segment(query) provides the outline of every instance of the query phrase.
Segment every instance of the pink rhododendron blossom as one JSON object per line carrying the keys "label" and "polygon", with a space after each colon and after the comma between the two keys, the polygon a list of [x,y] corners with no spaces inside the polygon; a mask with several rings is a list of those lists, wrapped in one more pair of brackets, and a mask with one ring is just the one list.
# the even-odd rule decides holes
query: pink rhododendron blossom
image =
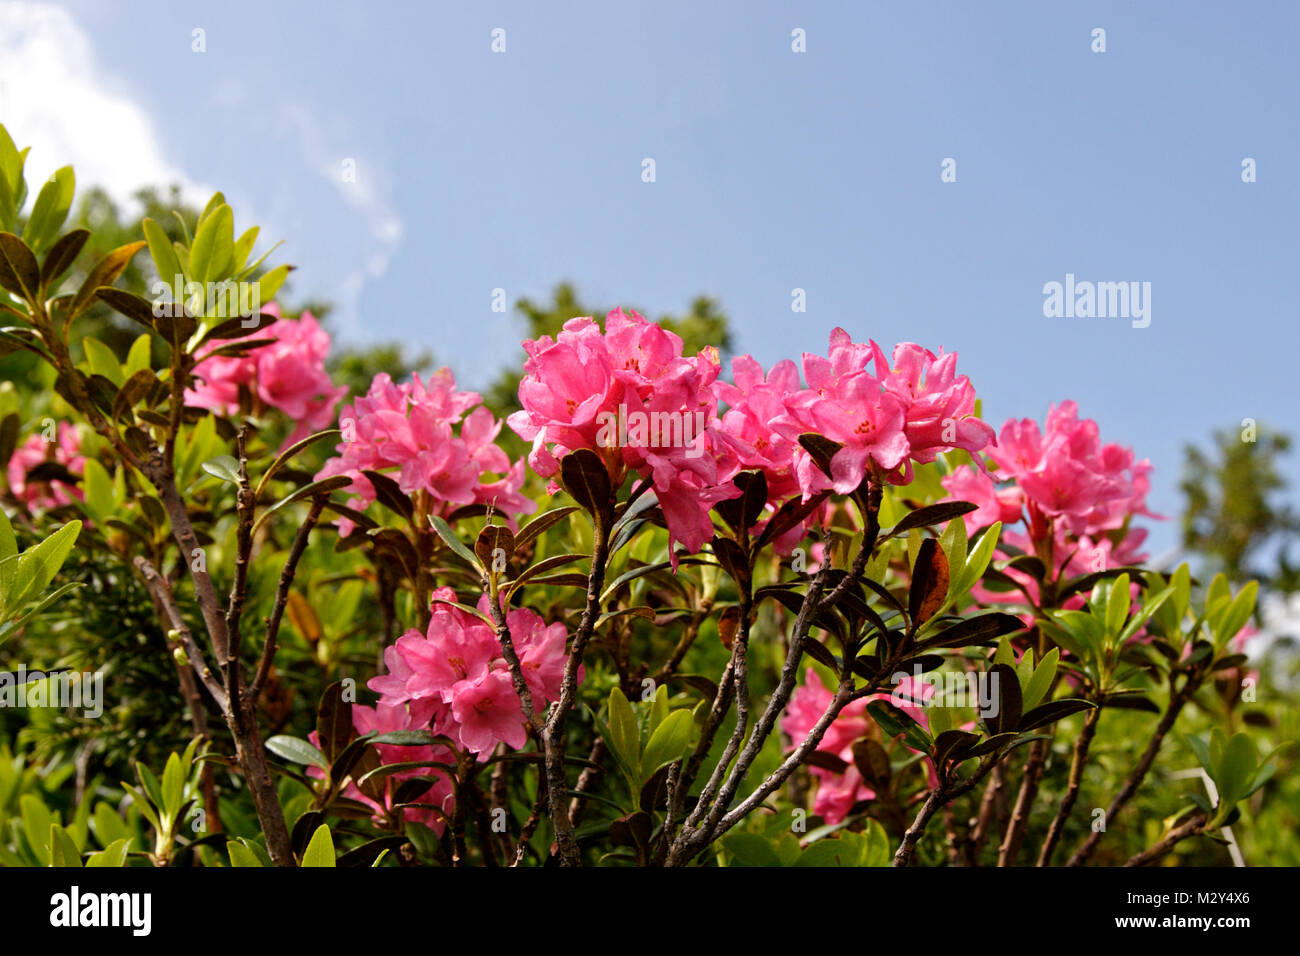
{"label": "pink rhododendron blossom", "polygon": [[633,312],[619,310],[607,314],[604,331],[591,317],[571,318],[554,340],[547,336],[523,344],[528,356],[519,392],[522,409],[509,417],[510,427],[534,445],[528,461],[539,476],[551,478],[559,471],[559,459],[573,451],[586,448],[601,454],[616,486],[628,471],[651,480],[673,541],[697,552],[713,534],[708,512],[716,502],[739,494],[729,481],[740,465],[717,419],[717,398],[712,387],[721,367],[716,349],[707,349],[692,358],[683,356],[681,338]]}
{"label": "pink rhododendron blossom", "polygon": [[[961,448],[977,453],[995,439],[991,427],[974,416],[975,393],[967,377],[955,375],[956,354],[934,354],[910,342],[895,347],[893,369],[877,343],[855,343],[843,328],[832,331],[828,357],[804,353],[803,369],[807,387],[788,395],[784,414],[774,419],[774,426],[793,442],[804,432],[815,432],[844,446],[832,456],[830,481],[802,448],[795,451],[796,473],[805,498],[828,487],[840,494],[851,494],[874,470],[887,474],[889,482],[903,484],[911,481],[911,461],[932,462],[940,452]],[[874,363],[874,374],[866,369],[868,362]]]}
{"label": "pink rhododendron blossom", "polygon": [[[196,385],[185,393],[186,404],[230,414],[238,410],[241,387],[245,388],[263,405],[277,409],[297,423],[285,446],[332,424],[334,408],[347,391],[346,386],[334,387],[324,367],[332,340],[309,311],[296,320],[281,317],[278,307],[273,303],[262,310],[278,317],[269,326],[238,339],[217,341],[203,350],[204,356],[194,369]],[[265,339],[274,340],[244,356],[224,356],[209,354],[224,346]]]}
{"label": "pink rhododendron blossom", "polygon": [[1076,402],[1066,400],[1049,411],[1044,432],[1033,419],[1009,420],[1002,429],[997,446],[988,453],[1001,478],[1012,478],[1024,493],[1028,508],[1064,523],[1073,534],[1093,534],[1118,528],[1132,515],[1140,514],[1154,517],[1145,506],[1151,467],[1148,461],[1135,462],[1132,451],[1115,444],[1102,445],[1096,421],[1078,419]]}
{"label": "pink rhododendron blossom", "polygon": [[82,476],[86,459],[80,452],[80,437],[76,429],[68,422],[59,422],[57,429],[57,441],[46,441],[42,434],[31,435],[26,442],[14,451],[7,464],[7,477],[10,490],[15,498],[24,503],[30,510],[43,510],[85,499],[81,488],[57,480],[28,482],[27,474],[43,462],[53,462],[65,467],[71,475]]}
{"label": "pink rhododendron blossom", "polygon": [[[1075,577],[1111,568],[1142,564],[1148,556],[1142,549],[1148,530],[1131,526],[1131,520],[1138,515],[1160,518],[1145,507],[1150,484],[1151,463],[1136,460],[1132,450],[1115,444],[1101,444],[1096,422],[1078,419],[1076,402],[1066,401],[1050,410],[1044,430],[1032,419],[1008,420],[1001,429],[997,445],[987,452],[994,468],[987,472],[963,466],[941,480],[953,500],[971,501],[978,509],[964,516],[968,532],[1002,521],[1001,543],[1022,553],[1052,556],[1056,577]],[[1035,577],[1013,567],[1003,572],[1017,582],[1032,602],[1042,600]],[[995,592],[978,585],[972,593],[983,603],[1019,603],[1022,596],[1016,592]],[[1068,610],[1086,604],[1086,595],[1074,595],[1062,604]],[[1004,560],[1012,551],[1000,549],[995,554]],[[1032,625],[1032,614],[1023,614],[1027,626]],[[1132,583],[1135,603],[1140,589]],[[1011,527],[1024,520],[1024,530]]]}
{"label": "pink rhododendron blossom", "polygon": [[[846,768],[841,772],[813,765],[807,768],[819,785],[812,810],[830,824],[840,822],[856,804],[875,798],[875,792],[866,785],[853,760],[852,745],[867,734],[873,723],[865,712],[869,700],[864,697],[845,706],[828,727],[816,749],[834,755],[845,762]],[[835,694],[824,684],[814,668],[807,667],[804,681],[792,695],[780,724],[786,736],[796,745],[806,737],[832,703]],[[928,720],[923,706],[915,702],[926,699],[935,693],[932,685],[904,676],[899,680],[892,698],[900,708],[924,727],[928,727]],[[891,693],[879,693],[870,699],[891,700]],[[929,771],[933,783],[933,767]]]}
{"label": "pink rhododendron blossom", "polygon": [[[445,368],[433,373],[426,383],[417,373],[410,382],[396,385],[386,373],[376,375],[366,395],[343,409],[338,417],[346,439],[336,446],[338,456],[327,461],[316,477],[351,476],[355,507],[366,508],[374,501],[375,491],[364,471],[390,472],[404,494],[427,494],[427,513],[441,515],[459,506],[477,503],[489,504],[509,518],[534,511],[537,505],[520,493],[524,478],[523,461],[512,463],[495,441],[501,426],[476,393],[458,390],[453,374]],[[350,535],[353,523],[342,518],[339,523],[341,533]]]}
{"label": "pink rhododendron blossom", "polygon": [[993,428],[974,415],[976,396],[968,376],[955,374],[957,353],[945,354],[941,348],[938,355],[913,343],[902,343],[894,349],[892,370],[879,345],[871,341],[876,373],[885,390],[899,398],[906,406],[904,431],[908,442],[910,460],[923,463],[932,462],[940,452],[959,448],[975,453],[996,442]]}
{"label": "pink rhododendron blossom", "polygon": [[[454,782],[446,772],[433,767],[419,767],[394,772],[378,778],[384,789],[381,800],[364,793],[354,782],[345,787],[342,796],[372,807],[376,821],[382,822],[385,815],[392,810],[394,793],[401,782],[414,777],[436,778],[428,790],[421,795],[418,802],[438,807],[449,817],[454,809]],[[405,730],[424,729],[428,722],[416,716],[416,709],[401,704],[381,700],[374,708],[357,704],[351,705],[353,726],[358,735],[387,733]],[[438,762],[455,765],[455,757],[448,747],[435,745],[399,746],[379,743],[374,745],[383,764],[415,762]],[[405,807],[402,812],[405,819],[424,823],[440,836],[445,826],[444,817],[428,807]],[[323,770],[312,765],[308,770],[309,776],[321,780],[324,776]],[[321,742],[318,732],[314,731],[309,736],[310,742],[319,748]]]}
{"label": "pink rhododendron blossom", "polygon": [[[495,630],[478,617],[445,602],[456,600],[450,587],[435,591],[430,623],[424,634],[411,629],[384,652],[388,673],[373,678],[368,685],[387,705],[410,704],[411,714],[485,761],[499,741],[516,749],[526,743],[525,717]],[[558,699],[566,660],[566,629],[562,623],[547,625],[539,615],[528,608],[508,609],[506,620],[536,712],[548,702]],[[479,602],[480,614],[489,612],[486,595]]]}

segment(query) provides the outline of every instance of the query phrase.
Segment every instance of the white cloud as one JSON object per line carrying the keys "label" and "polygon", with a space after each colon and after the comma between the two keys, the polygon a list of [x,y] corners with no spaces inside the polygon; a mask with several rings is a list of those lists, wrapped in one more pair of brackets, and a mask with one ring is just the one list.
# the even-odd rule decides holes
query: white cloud
{"label": "white cloud", "polygon": [[91,39],[68,12],[47,4],[0,0],[0,118],[18,147],[31,146],[27,164],[27,181],[32,194],[58,166],[73,165],[79,186],[100,185],[122,203],[131,205],[131,194],[141,186],[180,184],[186,199],[201,206],[211,191],[198,187],[168,160],[148,113],[132,100],[118,79],[98,68]]}
{"label": "white cloud", "polygon": [[297,132],[300,150],[307,164],[335,189],[345,205],[363,221],[366,227],[361,248],[356,258],[361,264],[342,277],[336,286],[339,307],[338,316],[350,336],[362,339],[374,337],[374,330],[363,326],[358,318],[360,295],[366,282],[383,277],[401,243],[404,233],[404,221],[389,200],[388,174],[380,165],[348,148],[341,149],[330,145],[315,118],[306,109],[287,107],[285,116]]}

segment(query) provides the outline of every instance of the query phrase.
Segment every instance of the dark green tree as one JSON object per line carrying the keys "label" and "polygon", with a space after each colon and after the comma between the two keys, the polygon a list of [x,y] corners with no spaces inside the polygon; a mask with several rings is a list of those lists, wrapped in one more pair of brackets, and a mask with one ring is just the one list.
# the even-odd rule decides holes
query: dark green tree
{"label": "dark green tree", "polygon": [[1277,461],[1290,450],[1290,437],[1283,433],[1256,427],[1248,421],[1240,432],[1230,429],[1214,432],[1210,451],[1191,445],[1186,447],[1181,487],[1186,503],[1182,520],[1182,546],[1204,558],[1207,573],[1224,572],[1233,582],[1255,578],[1271,589],[1287,591],[1297,588],[1297,569],[1288,565],[1287,548],[1300,526],[1300,519],[1282,499],[1288,486]]}

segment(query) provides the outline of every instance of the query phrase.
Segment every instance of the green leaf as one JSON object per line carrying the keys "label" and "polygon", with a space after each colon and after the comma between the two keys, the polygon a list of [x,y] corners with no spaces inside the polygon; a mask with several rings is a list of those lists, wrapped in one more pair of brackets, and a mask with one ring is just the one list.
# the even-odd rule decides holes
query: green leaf
{"label": "green leaf", "polygon": [[964,520],[959,521],[955,520],[949,522],[940,538],[940,545],[947,557],[950,569],[963,569],[961,573],[950,577],[949,601],[957,597],[954,591],[960,584],[963,577],[968,553],[968,539]]}
{"label": "green leaf", "polygon": [[257,855],[242,842],[237,840],[229,840],[226,845],[232,868],[264,868],[265,864],[261,861]]}
{"label": "green leaf", "polygon": [[1233,806],[1245,795],[1256,773],[1257,757],[1254,745],[1245,733],[1237,733],[1229,740],[1219,764],[1216,780],[1220,793],[1220,802],[1222,810],[1227,810]]}
{"label": "green leaf", "polygon": [[998,542],[1002,528],[1001,522],[996,522],[985,530],[975,548],[968,557],[964,571],[961,576],[961,587],[952,592],[954,597],[968,591],[982,576],[990,563],[995,548]]}
{"label": "green leaf", "polygon": [[16,555],[18,551],[16,539],[10,521],[0,508],[0,560]]}
{"label": "green leaf", "polygon": [[40,269],[34,254],[20,238],[8,232],[0,232],[0,287],[21,299],[34,303],[39,299],[40,277]]}
{"label": "green leaf", "polygon": [[641,759],[641,768],[643,775],[650,776],[662,766],[680,758],[690,743],[694,727],[691,711],[684,709],[680,709],[669,714],[651,735]]}
{"label": "green leaf", "polygon": [[573,512],[580,510],[575,506],[566,506],[550,510],[535,517],[522,527],[515,537],[515,543],[516,549],[522,549],[551,527]]}
{"label": "green leaf", "polygon": [[288,735],[274,735],[265,741],[266,749],[283,759],[306,765],[315,765],[325,770],[329,770],[329,764],[322,752],[306,740]]}
{"label": "green leaf", "polygon": [[90,855],[86,863],[86,868],[122,868],[125,864],[131,842],[130,838],[118,838],[110,843],[106,848]]}
{"label": "green leaf", "polygon": [[1143,605],[1139,610],[1128,622],[1119,634],[1117,643],[1122,645],[1134,636],[1161,608],[1174,595],[1174,587],[1169,587],[1154,595],[1148,595]]}
{"label": "green leaf", "polygon": [[1207,772],[1213,775],[1214,770],[1207,741],[1199,736],[1189,735],[1185,735],[1185,739],[1191,749],[1201,765]]}
{"label": "green leaf", "polygon": [[194,280],[203,283],[216,281],[224,276],[232,263],[234,252],[233,212],[229,206],[223,203],[202,220],[196,232],[190,253],[190,270]]}
{"label": "green leaf", "polygon": [[57,823],[52,823],[50,830],[49,845],[50,849],[51,866],[57,868],[82,868],[82,863],[78,849],[70,836],[64,828]]}
{"label": "green leaf", "polygon": [[314,481],[301,487],[268,508],[260,515],[254,524],[253,532],[255,537],[257,531],[263,523],[295,501],[318,495],[327,495],[332,492],[352,485],[352,479],[347,475],[337,475]]}
{"label": "green leaf", "polygon": [[1253,613],[1258,594],[1259,586],[1257,581],[1249,581],[1238,593],[1218,619],[1216,634],[1216,646],[1222,648],[1241,631]]}
{"label": "green leaf", "polygon": [[103,524],[116,510],[113,481],[99,461],[93,458],[87,458],[84,465],[83,486],[85,494],[85,504],[91,516],[96,522]]}
{"label": "green leaf", "polygon": [[162,806],[160,807],[169,818],[173,819],[177,817],[184,802],[185,776],[180,756],[173,752],[169,757],[165,765],[161,785]]}
{"label": "green leaf", "polygon": [[24,241],[34,250],[43,250],[52,242],[65,222],[72,203],[75,190],[75,178],[72,166],[64,166],[56,171],[42,187],[34,204],[23,234]]}
{"label": "green leaf", "polygon": [[438,516],[430,516],[430,523],[438,535],[452,550],[472,567],[482,572],[483,568],[472,550],[459,539],[453,530],[444,519]]}
{"label": "green leaf", "polygon": [[336,867],[336,862],[335,850],[329,825],[321,824],[315,831],[303,854],[301,867]]}
{"label": "green leaf", "polygon": [[757,834],[745,833],[738,833],[722,838],[722,843],[730,857],[730,865],[741,867],[781,867],[781,860],[769,840]]}
{"label": "green leaf", "polygon": [[109,253],[90,270],[75,296],[66,313],[69,321],[77,317],[91,305],[101,287],[111,286],[127,267],[136,253],[147,244],[143,241],[138,241],[117,248]]}
{"label": "green leaf", "polygon": [[[73,520],[43,541],[24,552],[17,559],[17,579],[13,588],[8,594],[0,594],[7,608],[16,609],[43,591],[51,583],[66,559],[80,532],[82,524],[80,520]],[[0,575],[0,583],[5,579]]]}
{"label": "green leaf", "polygon": [[1041,701],[1048,691],[1054,679],[1060,654],[1058,648],[1052,648],[1043,658],[1034,670],[1032,675],[1024,692],[1022,705],[1025,711],[1030,711]]}
{"label": "green leaf", "polygon": [[640,748],[640,735],[635,713],[626,697],[619,688],[615,687],[610,693],[608,700],[608,724],[612,739],[605,741],[627,767],[633,778],[632,782],[635,793],[641,785]]}
{"label": "green leaf", "polygon": [[312,434],[298,441],[280,453],[260,479],[256,491],[256,497],[260,498],[262,492],[266,485],[281,468],[298,453],[318,441],[328,437],[337,435],[341,436],[341,430],[332,428]]}
{"label": "green leaf", "polygon": [[202,463],[201,467],[203,471],[223,481],[238,485],[240,480],[240,467],[237,459],[229,455],[221,455]]}
{"label": "green leaf", "polygon": [[1130,577],[1125,573],[1116,578],[1111,584],[1106,603],[1105,612],[1105,629],[1108,637],[1117,637],[1123,629],[1124,623],[1128,616],[1131,604]]}
{"label": "green leaf", "polygon": [[184,282],[185,276],[171,241],[161,226],[151,218],[145,218],[141,224],[148,244],[149,251],[160,279],[170,287],[174,287],[178,277]]}
{"label": "green leaf", "polygon": [[53,814],[37,794],[29,793],[19,797],[20,813],[24,831],[30,846],[42,866],[48,866],[50,862],[50,843],[51,827],[54,822]]}
{"label": "green leaf", "polygon": [[1190,572],[1188,564],[1184,563],[1177,568],[1173,576],[1171,583],[1175,590],[1174,601],[1174,609],[1180,623],[1186,614],[1190,603]]}
{"label": "green leaf", "polygon": [[258,279],[258,295],[261,302],[267,303],[273,300],[287,278],[293,267],[286,265],[280,265],[268,271]]}

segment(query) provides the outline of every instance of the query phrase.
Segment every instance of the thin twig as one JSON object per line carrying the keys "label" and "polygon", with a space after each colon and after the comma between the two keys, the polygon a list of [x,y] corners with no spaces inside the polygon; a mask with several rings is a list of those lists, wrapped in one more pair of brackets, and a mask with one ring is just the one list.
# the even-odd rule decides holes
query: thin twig
{"label": "thin twig", "polygon": [[1128,867],[1140,867],[1156,862],[1173,849],[1179,842],[1203,832],[1207,827],[1207,821],[1203,814],[1196,814],[1190,820],[1171,831],[1155,845],[1129,859],[1123,866]]}
{"label": "thin twig", "polygon": [[[1135,794],[1153,763],[1167,734],[1176,721],[1182,709],[1198,685],[1196,681],[1189,678],[1180,690],[1173,692],[1169,704],[1144,753],[1119,792],[1113,799],[1105,814],[1106,826],[1112,825],[1117,814]],[[1070,858],[1066,866],[1072,867],[1082,865],[1091,855],[1104,833],[1100,830],[1094,830]]]}
{"label": "thin twig", "polygon": [[309,537],[322,512],[327,499],[327,495],[318,495],[313,500],[308,515],[296,534],[280,576],[272,612],[268,620],[265,640],[259,665],[256,675],[248,690],[247,697],[255,706],[270,672],[278,645],[278,633],[298,562],[306,548]]}
{"label": "thin twig", "polygon": [[1083,772],[1101,713],[1101,707],[1095,707],[1088,712],[1080,735],[1075,742],[1068,779],[1067,790],[1051,823],[1045,840],[1040,850],[1037,866],[1041,867],[1048,866],[1080,791]]}

